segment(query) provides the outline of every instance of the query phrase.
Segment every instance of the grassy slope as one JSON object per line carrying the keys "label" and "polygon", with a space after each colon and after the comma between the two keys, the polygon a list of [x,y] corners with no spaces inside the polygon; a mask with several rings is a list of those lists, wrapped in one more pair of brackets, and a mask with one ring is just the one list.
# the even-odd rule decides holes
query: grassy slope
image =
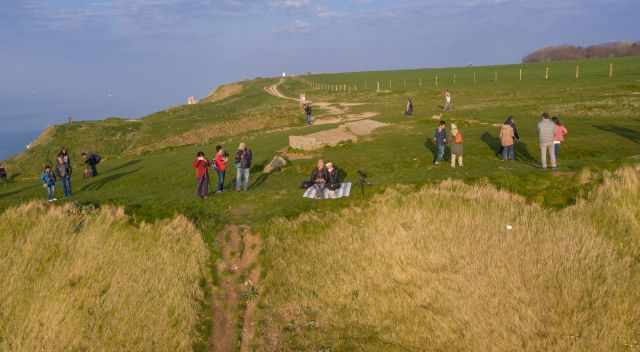
{"label": "grassy slope", "polygon": [[[301,80],[288,79],[280,90],[294,97],[302,90],[314,101],[365,102],[366,106],[354,107],[353,111],[377,111],[382,114],[376,119],[393,124],[366,140],[320,151],[314,154],[333,160],[347,172],[349,181],[355,180],[355,171],[361,169],[369,173],[375,185],[369,188],[366,198],[382,192],[389,186],[400,184],[419,186],[451,178],[473,183],[487,181],[499,187],[524,195],[528,200],[551,207],[561,207],[574,203],[580,191],[592,189],[602,181],[602,174],[623,164],[637,162],[640,141],[639,96],[640,88],[640,61],[636,59],[616,59],[616,77],[610,81],[606,76],[608,61],[590,61],[582,64],[585,78],[577,82],[574,77],[575,63],[552,64],[552,80],[544,81],[542,65],[528,65],[524,82],[517,82],[518,65],[493,68],[471,68],[377,72],[311,76],[304,79],[338,83],[368,80],[368,90],[347,93],[312,90]],[[297,160],[283,171],[269,176],[260,174],[261,166],[286,145],[289,134],[304,134],[331,126],[298,127],[287,131],[266,131],[264,121],[278,120],[272,127],[287,125],[294,121],[301,126],[303,120],[296,103],[277,99],[263,94],[262,87],[276,80],[259,80],[242,83],[248,86],[241,95],[215,103],[198,105],[152,115],[140,123],[117,121],[85,123],[60,128],[65,133],[53,135],[48,144],[33,150],[19,159],[25,176],[32,173],[62,145],[69,145],[77,163],[80,149],[90,148],[108,156],[100,166],[103,174],[89,181],[74,177],[75,195],[72,200],[81,203],[122,205],[135,220],[153,220],[183,214],[196,223],[217,257],[212,235],[225,223],[245,223],[262,230],[274,218],[283,216],[292,218],[311,210],[330,211],[362,203],[360,195],[332,202],[314,202],[301,198],[300,181],[308,176],[314,160]],[[196,151],[204,149],[209,155],[216,143],[225,143],[231,150],[241,141],[247,141],[254,150],[256,164],[252,177],[262,179],[249,193],[224,193],[203,202],[195,198],[195,185],[191,163]],[[456,72],[456,83],[447,84],[453,92],[456,110],[444,119],[459,121],[465,135],[465,168],[453,170],[445,165],[431,166],[432,155],[426,139],[432,135],[436,123],[431,118],[441,101],[440,91],[446,78]],[[538,157],[535,129],[540,111],[561,114],[571,133],[563,148],[561,172],[553,174],[536,169],[534,165]],[[502,122],[508,113],[515,116],[524,141],[519,147],[520,160],[506,164],[495,158],[496,128],[490,124]],[[0,185],[0,210],[45,195],[39,182],[25,177],[7,185]],[[181,133],[224,125],[226,120],[236,120],[241,127],[251,121],[261,121],[252,131],[232,129],[233,133],[217,130],[205,136],[206,145],[169,146],[175,141],[163,142]],[[411,120],[401,116],[407,95],[415,97],[417,116]],[[393,79],[391,93],[374,93],[372,81]],[[436,70],[440,76],[440,87],[426,86]],[[497,68],[500,74],[498,83],[487,81]],[[80,129],[94,123],[98,128],[84,128],[82,133],[70,134],[72,128]],[[393,88],[405,79],[408,89]],[[154,146],[140,155],[137,147]],[[473,71],[478,72],[479,82],[473,83]],[[423,77],[423,87],[417,87],[418,77]],[[125,128],[137,129],[129,133]]]}
{"label": "grassy slope", "polygon": [[640,241],[637,217],[640,206],[640,171],[628,168],[607,179],[606,185],[587,202],[554,213],[527,203],[520,197],[485,186],[468,186],[456,181],[423,188],[416,192],[406,187],[389,190],[366,206],[349,209],[336,213],[310,213],[293,220],[279,219],[266,229],[266,261],[270,267],[263,290],[258,351],[320,350],[359,351],[629,351],[640,343]]}
{"label": "grassy slope", "polygon": [[96,212],[82,212],[70,206],[50,208],[41,203],[32,202],[0,214],[0,276],[4,279],[0,289],[0,351],[95,351],[100,350],[153,351],[190,351],[199,340],[196,329],[200,322],[200,305],[205,295],[208,252],[199,231],[183,217],[137,227],[132,225],[121,209],[107,207]]}

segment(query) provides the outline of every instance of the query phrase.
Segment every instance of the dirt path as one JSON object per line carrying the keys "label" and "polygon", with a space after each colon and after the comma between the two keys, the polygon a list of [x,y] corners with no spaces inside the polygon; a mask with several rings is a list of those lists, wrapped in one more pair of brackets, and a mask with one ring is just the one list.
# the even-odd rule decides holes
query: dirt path
{"label": "dirt path", "polygon": [[[212,331],[209,343],[209,351],[216,352],[225,352],[236,351],[247,352],[251,350],[251,344],[255,331],[254,315],[257,307],[258,286],[260,278],[260,269],[258,258],[261,248],[261,239],[259,235],[251,233],[248,226],[227,225],[219,234],[217,239],[222,251],[222,258],[217,264],[216,268],[220,281],[219,286],[213,296],[212,312],[213,318]],[[247,307],[242,311],[243,306]]]}

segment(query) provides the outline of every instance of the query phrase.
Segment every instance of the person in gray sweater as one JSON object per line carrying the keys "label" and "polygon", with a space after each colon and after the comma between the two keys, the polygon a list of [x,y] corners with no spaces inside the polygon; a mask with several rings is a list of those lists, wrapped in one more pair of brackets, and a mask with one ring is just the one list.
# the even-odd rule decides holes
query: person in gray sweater
{"label": "person in gray sweater", "polygon": [[554,138],[556,127],[555,123],[551,120],[549,114],[545,112],[542,115],[542,120],[538,124],[538,129],[539,143],[541,156],[541,160],[542,168],[545,169],[547,168],[547,154],[549,155],[551,163],[551,167],[555,169],[557,166],[556,159],[554,151]]}

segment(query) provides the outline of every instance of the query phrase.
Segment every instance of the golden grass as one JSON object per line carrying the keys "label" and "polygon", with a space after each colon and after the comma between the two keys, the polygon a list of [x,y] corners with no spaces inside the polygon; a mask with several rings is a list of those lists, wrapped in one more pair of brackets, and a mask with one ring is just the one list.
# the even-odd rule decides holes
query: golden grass
{"label": "golden grass", "polygon": [[94,213],[83,214],[71,206],[51,207],[35,202],[8,210],[0,216],[0,273],[2,280],[0,287],[0,351],[189,351],[197,340],[196,326],[199,321],[200,301],[203,297],[201,284],[205,277],[205,270],[208,254],[200,234],[188,220],[182,217],[136,227],[131,224],[120,208],[105,208]]}
{"label": "golden grass", "polygon": [[258,350],[452,351],[630,351],[640,349],[640,258],[635,250],[640,242],[640,172],[628,168],[606,178],[604,185],[587,200],[562,211],[550,211],[527,203],[521,198],[485,185],[471,186],[451,181],[416,191],[412,188],[397,188],[375,198],[370,207],[346,209],[338,214],[311,214],[292,220],[278,219],[267,230],[266,252],[269,272],[264,282]]}
{"label": "golden grass", "polygon": [[236,83],[228,84],[217,87],[214,91],[210,92],[208,96],[203,99],[203,102],[215,102],[223,100],[229,97],[234,96],[239,94],[243,91],[244,87],[242,84]]}

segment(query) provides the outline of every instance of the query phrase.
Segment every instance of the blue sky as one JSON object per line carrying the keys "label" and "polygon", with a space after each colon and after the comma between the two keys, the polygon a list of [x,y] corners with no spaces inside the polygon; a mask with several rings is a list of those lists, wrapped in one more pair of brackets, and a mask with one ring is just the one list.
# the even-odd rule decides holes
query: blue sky
{"label": "blue sky", "polygon": [[570,43],[582,45],[615,40],[640,40],[640,26],[635,22],[640,11],[640,1],[634,0],[265,0],[0,0],[0,117],[4,131],[40,129],[71,114],[80,119],[91,119],[109,116],[137,117],[185,101],[188,95],[202,96],[219,83],[261,76],[276,75],[280,72],[341,71],[517,62],[529,51],[546,45]]}

